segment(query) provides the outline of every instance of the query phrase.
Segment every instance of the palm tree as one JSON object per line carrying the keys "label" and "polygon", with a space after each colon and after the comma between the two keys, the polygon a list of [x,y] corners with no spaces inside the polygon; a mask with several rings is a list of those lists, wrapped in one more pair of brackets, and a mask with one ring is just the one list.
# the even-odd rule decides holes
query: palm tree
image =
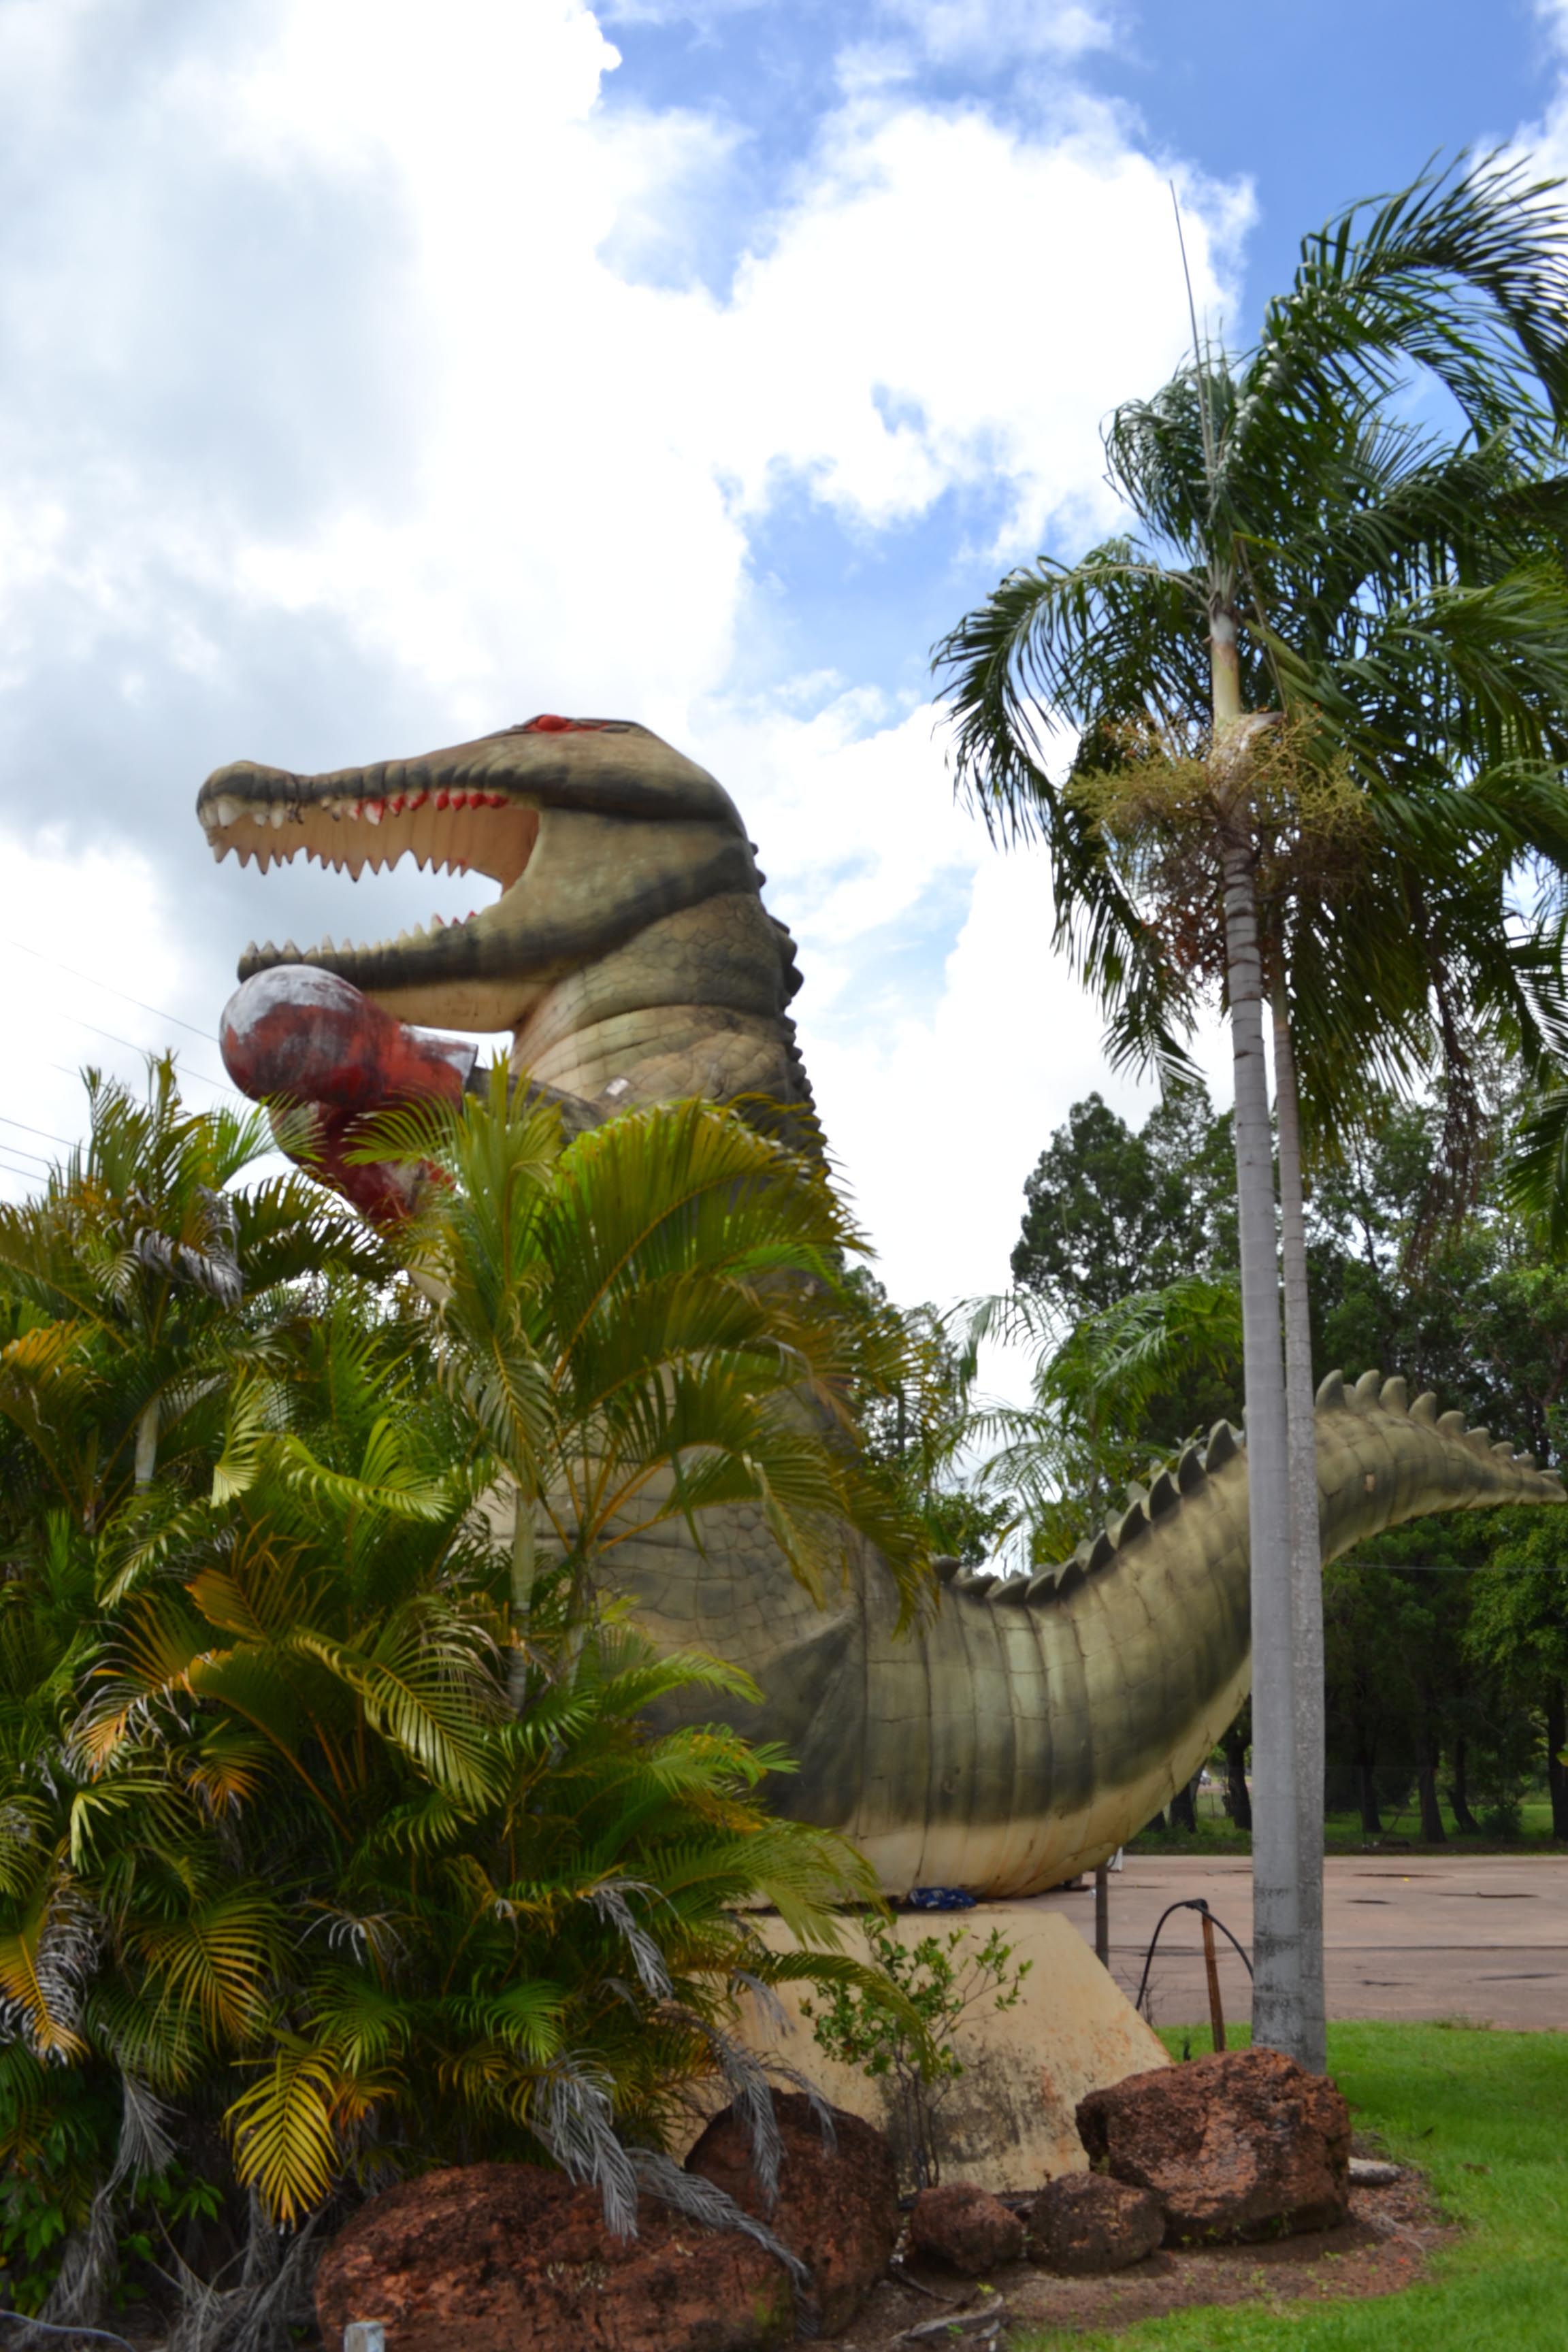
{"label": "palm tree", "polygon": [[[712,1725],[651,1736],[644,1711],[682,1687],[754,1696],[745,1679],[710,1657],[657,1656],[611,1618],[568,1643],[560,1606],[531,1624],[528,1703],[520,1717],[508,1694],[510,1562],[475,1507],[493,1465],[398,1318],[369,1322],[353,1289],[326,1298],[284,1374],[253,1370],[236,1380],[210,1495],[195,1503],[164,1492],[161,1541],[148,1542],[148,1506],[125,1505],[94,1544],[97,1651],[47,1759],[13,1736],[37,1715],[36,1692],[0,1687],[0,1983],[13,2029],[0,2053],[0,2124],[49,2171],[52,2127],[106,2080],[140,2122],[135,2168],[158,2172],[206,2135],[227,2137],[236,2183],[260,2201],[229,2200],[234,2233],[298,2223],[353,2181],[480,2153],[552,2158],[598,2180],[623,2224],[639,2180],[675,2194],[674,2168],[658,2155],[691,2080],[714,2074],[755,2089],[756,2070],[726,2033],[743,1979],[877,1983],[838,1953],[834,1906],[875,1899],[868,1866],[841,1837],[766,1816],[760,1783],[785,1760]],[[744,1907],[760,1900],[780,1912],[800,1939],[795,1952],[769,1952]],[[100,2149],[93,2200],[135,2195],[110,2140]],[[78,2278],[62,2320],[82,2320],[91,2279]]]}
{"label": "palm tree", "polygon": [[264,1114],[186,1110],[172,1056],[150,1060],[145,1098],[87,1071],[90,1129],[87,1145],[49,1171],[41,1197],[0,1208],[0,1414],[14,1435],[5,1485],[12,1500],[35,1488],[89,1528],[132,1489],[145,1490],[170,1454],[207,1461],[230,1373],[240,1362],[264,1360],[302,1304],[299,1288],[335,1266],[385,1276],[393,1264],[372,1233],[298,1173],[238,1189],[237,1179],[276,1146]]}
{"label": "palm tree", "polygon": [[794,1573],[816,1595],[843,1571],[847,1531],[868,1535],[891,1567],[908,1616],[929,1590],[926,1546],[915,1517],[863,1459],[850,1399],[871,1368],[891,1380],[906,1341],[901,1328],[868,1339],[844,1264],[866,1249],[816,1155],[790,1150],[728,1112],[697,1100],[647,1106],[563,1143],[559,1115],[496,1067],[488,1096],[421,1104],[369,1120],[353,1155],[371,1162],[398,1157],[441,1171],[401,1239],[407,1261],[432,1302],[449,1382],[477,1436],[515,1487],[513,1622],[522,1631],[542,1568],[571,1576],[578,1615],[587,1612],[594,1580],[613,1583],[616,1549],[671,1519],[684,1520],[699,1541],[704,1513],[737,1503],[755,1504]]}
{"label": "palm tree", "polygon": [[[25,1374],[47,1410],[14,1416],[0,1642],[0,2161],[22,2162],[73,2231],[47,2312],[63,2325],[89,2322],[113,2257],[115,2219],[196,2148],[220,2188],[217,2237],[247,2254],[245,2297],[273,2235],[391,2170],[486,2152],[547,2158],[597,2181],[616,2221],[630,2221],[639,2183],[679,2201],[684,2178],[660,2151],[686,2084],[715,2074],[768,2125],[762,2075],[727,2031],[742,1985],[805,1976],[906,2007],[837,1949],[837,1906],[876,1900],[865,1862],[837,1835],[769,1818],[762,1790],[789,1759],[702,1721],[656,1735],[647,1714],[679,1694],[756,1701],[749,1682],[711,1657],[654,1655],[597,1592],[596,1563],[635,1528],[741,1497],[759,1504],[801,1576],[831,1575],[845,1519],[859,1513],[889,1538],[915,1591],[920,1551],[859,1472],[843,1395],[852,1350],[837,1292],[855,1237],[819,1170],[702,1105],[660,1106],[563,1150],[556,1116],[508,1095],[504,1076],[433,1139],[464,1187],[437,1190],[410,1241],[412,1282],[373,1286],[350,1270],[313,1283],[303,1312],[260,1318],[258,1343],[187,1335],[211,1382],[142,1486],[122,1461],[161,1331],[89,1321],[65,1244],[48,1261],[58,1286],[20,1293],[25,1338],[64,1331],[89,1370],[68,1447],[39,1361]],[[191,2248],[163,2248],[197,2350],[258,2314],[195,2272]],[[63,1176],[49,1198],[79,1253],[102,1199]],[[486,1501],[505,1472],[526,1481],[528,1542],[498,1529]],[[747,1916],[760,1899],[791,1926],[797,1948],[770,1953]],[[105,1398],[119,1442],[93,1453],[93,1417]],[[192,1131],[187,1149],[205,1168],[218,1140]]]}
{"label": "palm tree", "polygon": [[[1408,1083],[1445,1059],[1462,1079],[1466,1022],[1489,1019],[1539,1054],[1541,956],[1511,936],[1509,881],[1521,854],[1568,866],[1568,600],[1555,546],[1565,488],[1546,474],[1554,426],[1568,414],[1568,280],[1552,186],[1491,160],[1433,176],[1306,239],[1291,290],[1269,304],[1258,344],[1237,358],[1194,335],[1194,357],[1155,397],[1118,409],[1105,434],[1110,477],[1145,536],[1111,540],[1070,566],[1047,559],[1013,574],[937,648],[955,710],[958,786],[1003,842],[1039,835],[1049,854],[1058,937],[1107,1007],[1113,1052],[1181,1067],[1179,1034],[1205,983],[1218,983],[1232,1026],[1251,1524],[1256,1820],[1256,2037],[1322,2065],[1321,1593],[1301,1204],[1301,1148],[1331,1149],[1334,1121],[1355,1114],[1363,1070]],[[1265,1045],[1266,1008],[1275,1034],[1286,1262],[1287,1400]],[[1451,444],[1401,417],[1396,396],[1424,371],[1463,420]],[[1047,722],[1075,729],[1079,746],[1065,785],[1047,772]]]}

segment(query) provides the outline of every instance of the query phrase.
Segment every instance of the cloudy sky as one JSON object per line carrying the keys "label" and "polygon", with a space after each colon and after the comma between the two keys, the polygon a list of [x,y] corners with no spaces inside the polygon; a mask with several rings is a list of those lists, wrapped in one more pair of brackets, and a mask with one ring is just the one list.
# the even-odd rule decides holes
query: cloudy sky
{"label": "cloudy sky", "polygon": [[1162,381],[1188,334],[1168,184],[1179,190],[1200,306],[1245,339],[1307,231],[1352,197],[1408,181],[1433,152],[1507,141],[1568,156],[1568,7],[1476,0],[1274,0],[1247,16],[1202,0],[0,0],[0,967],[12,1008],[0,1037],[0,1189],[18,1196],[80,1123],[79,1064],[135,1075],[142,1046],[176,1045],[196,1100],[223,1076],[211,1032],[249,937],[384,936],[432,911],[467,913],[472,885],[212,866],[191,813],[204,774],[237,756],[307,769],[416,752],[552,709],[637,717],[715,770],[746,814],[808,979],[796,1008],[820,1108],[895,1296],[942,1299],[1003,1282],[1027,1169],[1072,1100],[1105,1080],[1096,1017],[1048,952],[1049,912],[1035,862],[997,857],[952,801],[927,667],[931,644],[1017,559],[1078,550],[1113,521],[1097,432],[1110,406]]}

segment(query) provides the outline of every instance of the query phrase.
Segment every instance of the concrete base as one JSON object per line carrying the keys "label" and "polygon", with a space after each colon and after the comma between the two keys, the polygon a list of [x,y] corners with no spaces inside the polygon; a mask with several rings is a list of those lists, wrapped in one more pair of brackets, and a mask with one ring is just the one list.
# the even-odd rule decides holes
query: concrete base
{"label": "concrete base", "polygon": [[[971,2182],[994,2191],[1031,2189],[1061,2174],[1088,2168],[1074,2120],[1077,2103],[1089,2091],[1170,2062],[1165,2051],[1067,1917],[1028,1903],[997,1902],[953,1914],[900,1914],[893,1926],[906,1947],[961,1928],[972,1941],[958,1951],[978,1950],[995,1928],[1015,1949],[1010,1968],[1032,1960],[1017,2005],[1005,2011],[978,2003],[960,2028],[953,2045],[964,2069],[941,2106],[940,2151],[944,2179]],[[877,2125],[892,2139],[907,2185],[913,2177],[892,2085],[826,2058],[799,2011],[811,1990],[784,1985],[778,1993],[791,2023],[782,2033],[770,2025],[753,2000],[747,2002],[742,2035],[760,2054],[779,2059],[812,2082],[832,2103]],[[859,1959],[868,1956],[858,1923],[847,1927],[845,1948]],[[759,1922],[775,1948],[791,1943],[780,1922]]]}

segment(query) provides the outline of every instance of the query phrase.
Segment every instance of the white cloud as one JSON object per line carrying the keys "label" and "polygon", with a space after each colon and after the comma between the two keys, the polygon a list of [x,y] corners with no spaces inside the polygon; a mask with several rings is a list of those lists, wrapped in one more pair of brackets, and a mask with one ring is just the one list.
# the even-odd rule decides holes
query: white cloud
{"label": "white cloud", "polygon": [[88,1064],[140,1089],[148,1052],[175,1047],[193,1102],[205,1107],[233,1098],[212,1035],[217,1007],[204,1001],[202,969],[184,953],[174,908],[153,860],[132,852],[75,849],[54,829],[28,840],[0,827],[0,864],[7,880],[5,935],[0,937],[0,981],[10,1010],[4,1051],[3,1111],[0,1115],[0,1199],[22,1199],[82,1130],[85,1099],[78,1073]]}
{"label": "white cloud", "polygon": [[1045,58],[1068,61],[1110,45],[1114,34],[1114,10],[1081,4],[1081,0],[880,0],[880,12],[907,26],[926,54],[936,59],[977,59],[988,65],[1016,58]]}
{"label": "white cloud", "polygon": [[[253,534],[241,575],[258,594],[324,601],[441,684],[469,723],[489,723],[500,680],[551,677],[552,696],[593,703],[607,673],[637,710],[683,723],[690,697],[723,680],[744,585],[745,528],[791,477],[849,520],[873,530],[920,516],[952,488],[1011,488],[1010,543],[1029,544],[1065,500],[1103,511],[1095,428],[1113,400],[1157,375],[1184,344],[1185,307],[1163,173],[1092,112],[1059,140],[1032,143],[982,113],[881,97],[844,107],[720,302],[700,288],[630,283],[611,262],[678,242],[693,189],[721,166],[731,135],[649,115],[596,117],[593,101],[615,53],[573,0],[516,12],[489,0],[454,0],[433,53],[413,0],[312,0],[291,10],[268,62],[186,78],[229,146],[283,173],[297,159],[378,185],[412,241],[403,346],[423,410],[414,473],[290,534]],[[1189,193],[1199,299],[1217,297],[1248,201],[1194,183]]]}
{"label": "white cloud", "polygon": [[[246,935],[381,930],[429,911],[428,885],[400,877],[352,915],[321,877],[208,875],[188,807],[205,766],[241,753],[312,766],[398,751],[554,708],[623,710],[696,750],[735,791],[804,951],[806,1046],[836,1142],[903,1290],[934,1294],[1001,1276],[1025,1171],[1054,1121],[1099,1073],[1098,1026],[1049,958],[1035,879],[993,860],[975,824],[954,813],[931,714],[847,655],[834,678],[793,680],[751,571],[757,534],[786,486],[871,545],[954,501],[1000,562],[1106,516],[1096,428],[1114,400],[1160,380],[1187,336],[1164,172],[1110,114],[1069,98],[1032,131],[905,81],[837,100],[763,215],[730,228],[742,262],[720,292],[691,261],[735,190],[743,134],[700,110],[600,105],[617,55],[581,0],[450,0],[438,23],[415,0],[250,0],[229,15],[178,10],[136,51],[109,0],[0,14],[0,176],[15,195],[0,232],[0,315],[23,358],[0,402],[6,808],[47,933],[84,970],[153,974],[148,1001],[215,1018]],[[1035,37],[1059,58],[1099,36],[1100,13],[944,4],[902,14],[929,55]],[[1200,300],[1221,300],[1249,214],[1247,196],[1181,174]],[[113,832],[129,894],[112,918],[84,887],[81,842]],[[42,768],[58,841],[26,853]],[[10,1043],[0,1066],[19,1104],[36,1080]],[[78,1058],[68,1024],[52,1057]]]}

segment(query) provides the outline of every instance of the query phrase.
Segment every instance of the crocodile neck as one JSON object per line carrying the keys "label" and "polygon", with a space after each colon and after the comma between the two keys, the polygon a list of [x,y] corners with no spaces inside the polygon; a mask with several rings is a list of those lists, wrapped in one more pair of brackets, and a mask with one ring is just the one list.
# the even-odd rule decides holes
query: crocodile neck
{"label": "crocodile neck", "polygon": [[512,1068],[561,1093],[580,1097],[604,1114],[644,1102],[694,1096],[722,1102],[754,1095],[790,1108],[809,1108],[811,1097],[792,1022],[784,1010],[793,970],[787,936],[751,891],[721,894],[653,922],[615,950],[563,974],[516,1026]]}

